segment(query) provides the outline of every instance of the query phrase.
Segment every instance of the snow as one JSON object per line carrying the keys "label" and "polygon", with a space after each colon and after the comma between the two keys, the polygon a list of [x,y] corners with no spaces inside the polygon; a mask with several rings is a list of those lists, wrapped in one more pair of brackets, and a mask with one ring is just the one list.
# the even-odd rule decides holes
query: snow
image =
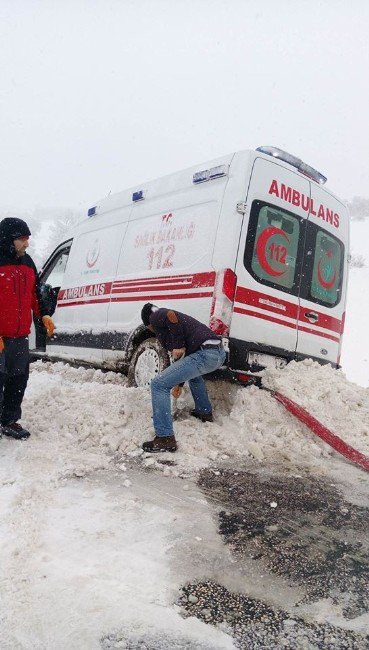
{"label": "snow", "polygon": [[345,328],[341,361],[344,371],[349,379],[363,386],[369,387],[369,344],[368,339],[369,297],[369,217],[363,220],[351,222],[351,243],[350,248],[352,256],[361,256],[365,266],[359,268],[355,267],[350,269],[346,313]]}
{"label": "snow", "polygon": [[[241,460],[251,456],[262,462],[279,459],[299,464],[303,455],[304,462],[315,464],[335,453],[281,407],[270,394],[253,387],[245,389],[223,382],[210,383],[209,388],[216,414],[215,423],[201,423],[190,416],[191,398],[188,388],[173,406],[176,433],[180,444],[174,467],[160,465],[155,458],[140,451],[142,442],[153,437],[150,394],[147,389],[126,387],[124,378],[117,374],[71,367],[60,362],[55,364],[39,362],[33,363],[33,370],[24,405],[24,419],[39,439],[52,439],[60,457],[59,471],[63,476],[82,475],[93,470],[106,468],[111,459],[137,458],[144,467],[153,466],[175,476],[193,473],[217,460],[229,457]],[[343,373],[307,360],[301,363],[290,363],[285,370],[270,370],[265,373],[264,384],[268,387],[281,392],[309,410],[315,417],[364,454],[369,454],[369,391],[348,382]]]}
{"label": "snow", "polygon": [[[369,308],[369,267],[362,268],[354,268],[350,270],[349,287],[348,293],[343,351],[341,361],[343,367],[349,379],[363,386],[369,387],[369,349],[368,330]],[[369,227],[368,230],[368,237],[367,241],[369,241]],[[369,265],[369,254],[367,263]]]}
{"label": "snow", "polygon": [[[278,596],[291,599],[290,587],[267,576],[244,575],[217,534],[213,511],[196,485],[199,469],[209,467],[218,475],[218,463],[240,468],[248,461],[264,467],[276,465],[293,474],[324,475],[339,483],[352,503],[366,504],[369,476],[339,455],[284,409],[269,392],[253,387],[246,389],[221,381],[208,383],[215,414],[215,423],[202,423],[189,416],[191,399],[188,388],[172,406],[179,449],[176,454],[151,456],[142,452],[141,443],[153,436],[150,395],[147,389],[129,388],[121,374],[40,361],[33,364],[21,419],[33,434],[24,444],[4,437],[1,441],[0,476],[1,513],[0,530],[0,583],[2,587],[0,646],[2,650],[49,650],[109,648],[110,638],[137,641],[152,633],[157,648],[184,647],[207,650],[235,648],[227,629],[210,627],[193,617],[183,619],[176,603],[180,588],[187,580],[211,578],[240,591],[278,603]],[[309,360],[289,364],[285,369],[264,371],[263,384],[297,402],[348,443],[369,457],[369,356],[366,338],[369,298],[363,287],[368,286],[369,268],[365,267],[351,269],[342,372]],[[329,602],[310,605],[311,615],[316,619],[341,621],[339,625],[364,630],[368,619],[345,621]],[[359,246],[369,232],[369,222],[361,223],[356,252],[363,254]],[[270,501],[270,508],[278,510],[278,501]]]}
{"label": "snow", "polygon": [[[219,568],[233,567],[226,548],[221,546],[209,508],[193,481],[200,467],[212,467],[215,460],[239,464],[252,457],[265,464],[276,462],[313,471],[344,472],[348,478],[361,473],[317,438],[278,404],[268,392],[253,388],[245,389],[222,382],[209,383],[216,416],[215,424],[201,423],[187,415],[190,402],[188,390],[173,407],[176,414],[175,427],[180,447],[173,466],[161,464],[162,457],[141,454],[140,443],[152,436],[150,397],[147,389],[128,388],[124,378],[118,374],[41,362],[33,364],[22,417],[33,433],[25,444],[3,438],[0,481],[2,499],[1,544],[1,581],[6,600],[2,615],[1,648],[5,650],[77,647],[89,649],[99,648],[100,638],[118,631],[126,638],[138,638],[149,629],[164,638],[182,638],[194,648],[234,648],[227,631],[214,629],[193,618],[183,619],[174,603],[184,581],[207,574],[219,576]],[[348,383],[342,372],[307,361],[280,371],[267,371],[264,382],[298,401],[364,453],[369,453],[369,390]],[[270,502],[270,508],[278,508],[277,502]]]}
{"label": "snow", "polygon": [[[3,516],[0,527],[1,541],[1,576],[2,592],[6,594],[1,613],[0,647],[4,650],[51,648],[57,650],[66,648],[97,649],[104,636],[123,629],[124,638],[138,638],[149,630],[193,642],[194,647],[229,649],[234,647],[229,637],[220,631],[209,629],[197,619],[182,619],[173,603],[180,585],[181,573],[179,558],[194,542],[195,532],[218,538],[209,514],[201,505],[201,522],[191,515],[194,495],[184,500],[180,485],[176,495],[172,484],[171,499],[176,508],[166,499],[165,486],[156,483],[150,488],[150,479],[131,470],[129,484],[135,487],[135,493],[123,487],[125,482],[113,471],[81,480],[69,477],[82,475],[106,464],[104,451],[99,454],[84,450],[81,441],[74,436],[70,422],[59,436],[56,428],[63,423],[62,410],[52,418],[46,407],[43,415],[48,424],[25,444],[16,444],[11,440],[2,440],[3,455],[0,465]],[[71,398],[81,387],[73,373],[71,379],[66,381]],[[48,382],[44,373],[34,373],[32,378],[42,379],[39,388]],[[90,384],[90,394],[105,385],[95,381]],[[173,569],[173,547],[177,549],[175,573]],[[216,556],[225,554],[219,541]],[[186,576],[193,575],[187,559]],[[31,379],[32,393],[38,390]],[[215,558],[209,555],[208,561],[214,564]],[[199,553],[193,555],[195,562]]]}

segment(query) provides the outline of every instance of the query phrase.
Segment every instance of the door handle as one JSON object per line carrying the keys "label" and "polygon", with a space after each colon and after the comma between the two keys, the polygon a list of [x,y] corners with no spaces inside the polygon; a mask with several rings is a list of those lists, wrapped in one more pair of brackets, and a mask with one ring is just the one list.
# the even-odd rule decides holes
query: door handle
{"label": "door handle", "polygon": [[311,323],[315,323],[318,321],[319,317],[319,315],[315,312],[305,312],[305,316],[309,321]]}

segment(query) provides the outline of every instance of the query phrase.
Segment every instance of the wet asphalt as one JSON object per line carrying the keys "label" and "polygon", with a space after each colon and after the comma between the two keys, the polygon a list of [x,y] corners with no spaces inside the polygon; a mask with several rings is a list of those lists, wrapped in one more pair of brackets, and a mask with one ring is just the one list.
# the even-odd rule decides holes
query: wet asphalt
{"label": "wet asphalt", "polygon": [[368,508],[348,502],[337,485],[322,477],[292,476],[270,471],[235,471],[231,469],[214,468],[201,471],[198,483],[205,495],[216,507],[219,533],[239,562],[260,561],[272,575],[282,577],[292,586],[300,586],[305,595],[287,611],[280,607],[272,607],[262,600],[230,591],[220,584],[207,580],[184,585],[179,601],[187,615],[195,615],[208,624],[227,624],[237,647],[253,650],[288,648],[339,650],[343,649],[362,650],[369,648],[369,637],[337,625],[311,622],[304,614],[307,605],[313,605],[325,600],[340,612],[347,623],[368,612],[369,598],[369,529]]}

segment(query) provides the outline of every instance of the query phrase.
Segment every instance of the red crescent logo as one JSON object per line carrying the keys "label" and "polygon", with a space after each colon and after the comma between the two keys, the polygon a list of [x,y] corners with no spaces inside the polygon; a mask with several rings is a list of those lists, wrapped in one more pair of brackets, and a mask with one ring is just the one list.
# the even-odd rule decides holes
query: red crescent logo
{"label": "red crescent logo", "polygon": [[[319,261],[317,269],[318,278],[319,282],[323,288],[327,289],[331,289],[334,285],[336,281],[336,277],[337,275],[336,271],[335,271],[332,279],[328,282],[325,281],[322,275],[321,266],[321,264],[324,258],[322,257]],[[327,257],[331,257],[329,256],[327,255]]]}
{"label": "red crescent logo", "polygon": [[270,238],[276,235],[281,235],[289,244],[289,239],[285,232],[280,229],[273,226],[270,226],[263,231],[260,235],[257,242],[256,247],[256,251],[259,262],[262,267],[267,274],[276,277],[283,275],[287,270],[278,271],[272,268],[267,259],[266,254],[266,250],[268,242]]}
{"label": "red crescent logo", "polygon": [[86,257],[86,262],[88,267],[91,268],[94,266],[99,256],[100,250],[100,244],[98,240],[96,239],[93,244],[91,248],[88,251]]}

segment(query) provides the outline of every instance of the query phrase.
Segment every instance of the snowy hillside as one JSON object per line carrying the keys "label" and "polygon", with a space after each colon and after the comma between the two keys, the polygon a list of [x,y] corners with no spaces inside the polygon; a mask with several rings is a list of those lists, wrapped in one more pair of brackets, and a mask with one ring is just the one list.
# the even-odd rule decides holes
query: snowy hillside
{"label": "snowy hillside", "polygon": [[350,269],[345,329],[341,360],[343,370],[349,379],[363,386],[369,386],[369,343],[368,334],[369,302],[369,217],[361,221],[357,220],[351,222],[351,252],[353,264],[357,264],[361,266],[352,266]]}

